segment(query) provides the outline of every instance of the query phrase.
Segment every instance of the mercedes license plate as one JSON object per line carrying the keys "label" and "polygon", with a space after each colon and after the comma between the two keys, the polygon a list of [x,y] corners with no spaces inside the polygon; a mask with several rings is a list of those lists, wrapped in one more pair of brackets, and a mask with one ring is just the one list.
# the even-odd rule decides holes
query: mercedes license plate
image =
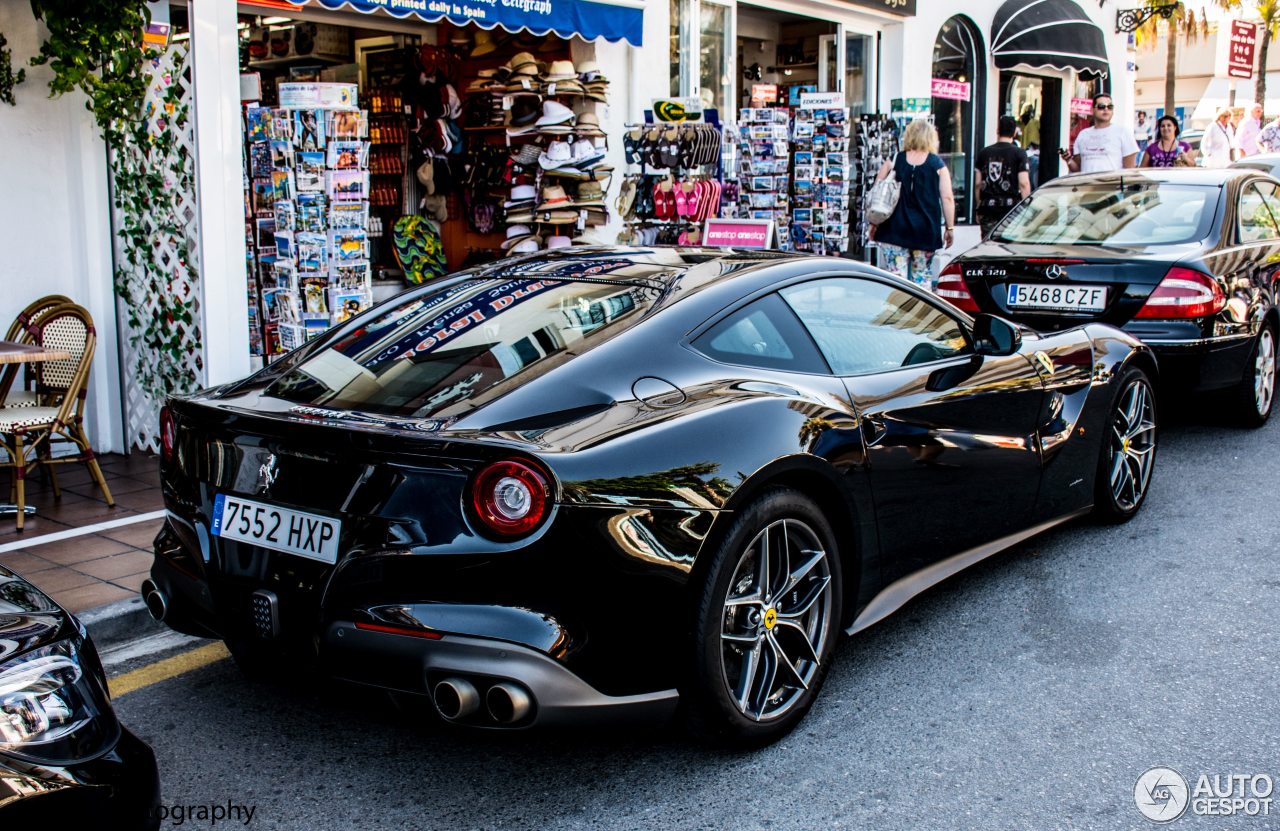
{"label": "mercedes license plate", "polygon": [[211,531],[213,535],[236,540],[330,564],[336,563],[341,525],[339,520],[219,493],[216,497]]}
{"label": "mercedes license plate", "polygon": [[1035,284],[1009,284],[1007,305],[1011,308],[1058,310],[1086,312],[1102,312],[1106,306],[1108,288],[1103,286]]}

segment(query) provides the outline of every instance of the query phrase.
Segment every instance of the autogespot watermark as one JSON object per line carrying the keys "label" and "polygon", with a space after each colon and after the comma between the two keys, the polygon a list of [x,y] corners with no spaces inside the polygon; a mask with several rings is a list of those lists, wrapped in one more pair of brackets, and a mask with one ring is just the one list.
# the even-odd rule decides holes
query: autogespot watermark
{"label": "autogespot watermark", "polygon": [[238,805],[229,801],[225,804],[169,805],[160,804],[155,810],[155,814],[162,824],[166,823],[175,826],[183,826],[189,824],[216,826],[223,823],[236,823],[247,826],[253,821],[257,806],[251,805]]}
{"label": "autogespot watermark", "polygon": [[1188,810],[1196,816],[1271,816],[1275,783],[1271,775],[1264,773],[1228,773],[1200,774],[1193,785],[1175,769],[1158,766],[1149,769],[1140,776],[1134,786],[1134,803],[1145,818],[1157,823],[1167,823],[1182,817]]}

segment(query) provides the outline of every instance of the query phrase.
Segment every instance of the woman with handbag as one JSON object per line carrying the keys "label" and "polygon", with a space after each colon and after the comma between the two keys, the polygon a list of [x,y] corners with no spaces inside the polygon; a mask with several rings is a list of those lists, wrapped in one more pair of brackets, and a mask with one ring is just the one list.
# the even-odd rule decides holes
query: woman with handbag
{"label": "woman with handbag", "polygon": [[880,265],[892,273],[931,289],[934,283],[933,260],[936,251],[954,244],[955,204],[950,173],[937,153],[939,141],[935,127],[927,119],[915,119],[904,130],[901,150],[893,160],[885,162],[878,173],[875,189],[892,174],[900,188],[896,205],[884,221],[870,226],[870,238],[877,243],[881,254]]}

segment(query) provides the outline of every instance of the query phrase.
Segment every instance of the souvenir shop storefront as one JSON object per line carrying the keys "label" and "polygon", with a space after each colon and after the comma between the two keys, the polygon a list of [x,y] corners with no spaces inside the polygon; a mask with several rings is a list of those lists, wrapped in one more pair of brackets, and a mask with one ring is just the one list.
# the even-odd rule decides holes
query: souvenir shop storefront
{"label": "souvenir shop storefront", "polygon": [[[622,226],[612,205],[625,162],[621,146],[625,117],[634,96],[631,53],[644,42],[643,4],[634,0],[542,0],[450,3],[379,0],[242,1],[232,12],[211,7],[215,0],[195,0],[172,8],[173,39],[191,39],[199,147],[202,253],[213,236],[237,234],[244,254],[241,325],[250,370],[410,285],[501,256],[586,243],[612,242]],[[224,306],[228,322],[236,319],[234,288],[206,285],[206,306]],[[235,171],[238,228],[225,210],[233,194],[226,168]],[[236,67],[234,77],[206,57],[215,53]],[[221,171],[203,165],[220,155],[229,162]],[[215,141],[208,123],[220,120],[223,128]],[[220,29],[213,37],[201,22]],[[208,256],[201,271],[213,274]]]}

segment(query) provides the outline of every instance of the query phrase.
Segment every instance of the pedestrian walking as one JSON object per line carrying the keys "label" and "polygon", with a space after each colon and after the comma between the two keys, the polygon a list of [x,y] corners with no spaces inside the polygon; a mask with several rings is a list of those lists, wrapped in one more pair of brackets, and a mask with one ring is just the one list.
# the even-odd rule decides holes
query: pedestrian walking
{"label": "pedestrian walking", "polygon": [[1157,120],[1157,139],[1147,147],[1141,166],[1166,168],[1177,166],[1194,166],[1196,153],[1187,142],[1180,140],[1180,126],[1174,117],[1166,115]]}
{"label": "pedestrian walking", "polygon": [[1110,95],[1104,93],[1093,97],[1093,125],[1081,130],[1077,136],[1072,150],[1062,149],[1058,152],[1071,172],[1105,172],[1135,167],[1138,148],[1131,131],[1113,123],[1115,105]]}
{"label": "pedestrian walking", "polygon": [[1260,152],[1275,153],[1280,153],[1280,116],[1261,129],[1257,139]]}
{"label": "pedestrian walking", "polygon": [[1028,155],[1014,141],[1018,127],[1016,118],[1006,115],[999,118],[996,142],[982,149],[975,159],[975,182],[978,199],[977,212],[983,238],[989,236],[995,225],[1017,204],[1031,192]]}
{"label": "pedestrian walking", "polygon": [[1201,143],[1203,154],[1203,166],[1207,168],[1227,168],[1233,160],[1237,147],[1236,132],[1230,121],[1232,113],[1230,109],[1224,108],[1217,115],[1213,124],[1205,131]]}
{"label": "pedestrian walking", "polygon": [[1259,154],[1260,150],[1257,141],[1262,128],[1263,108],[1260,104],[1255,104],[1250,107],[1248,115],[1242,119],[1237,128],[1237,141],[1240,157]]}
{"label": "pedestrian walking", "polygon": [[935,127],[927,119],[915,119],[904,129],[901,150],[892,161],[885,161],[877,175],[877,182],[893,174],[902,186],[894,212],[880,226],[871,226],[870,235],[881,251],[881,266],[906,279],[929,288],[933,288],[933,261],[936,251],[954,244],[955,204],[950,173],[942,159],[937,155],[939,140]]}
{"label": "pedestrian walking", "polygon": [[1147,115],[1146,111],[1140,110],[1137,114],[1133,132],[1140,156],[1144,152],[1153,139],[1153,130],[1151,122],[1147,120]]}

